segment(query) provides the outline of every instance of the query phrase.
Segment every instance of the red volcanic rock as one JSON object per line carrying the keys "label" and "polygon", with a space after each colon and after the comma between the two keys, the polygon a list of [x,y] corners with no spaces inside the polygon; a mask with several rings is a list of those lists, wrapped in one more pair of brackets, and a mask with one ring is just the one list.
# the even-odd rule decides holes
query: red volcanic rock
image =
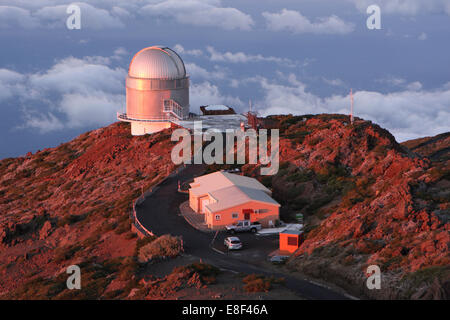
{"label": "red volcanic rock", "polygon": [[[133,256],[136,245],[136,238],[131,232],[129,214],[133,200],[139,196],[142,188],[146,189],[159,181],[175,168],[170,159],[171,144],[170,137],[170,129],[156,134],[139,137],[131,137],[129,124],[116,123],[107,127],[85,133],[73,140],[58,147],[45,149],[34,154],[28,153],[26,157],[5,159],[0,161],[0,242],[3,246],[0,252],[0,266],[4,266],[0,271],[0,296],[5,293],[8,298],[25,298],[29,290],[20,291],[35,279],[49,279],[53,281],[71,263],[93,263],[108,264],[111,259],[123,259]],[[40,291],[50,290],[44,280]],[[108,280],[114,278],[117,271],[110,271]],[[99,290],[105,289],[107,284],[98,285]],[[33,283],[33,288],[39,288],[39,283]],[[49,298],[49,292],[40,298]],[[35,295],[27,298],[39,298]],[[96,297],[102,296],[100,291]]]}
{"label": "red volcanic rock", "polygon": [[[291,264],[306,272],[302,267],[311,255],[325,259],[330,266],[339,263],[334,254],[328,255],[326,248],[331,248],[337,245],[343,248],[352,247],[352,255],[361,254],[360,260],[341,258],[345,266],[351,265],[350,261],[361,261],[361,268],[370,264],[376,264],[391,271],[404,275],[429,267],[445,267],[450,265],[449,240],[450,195],[449,168],[450,133],[430,138],[413,145],[415,152],[426,151],[422,156],[397,143],[389,132],[370,122],[357,119],[353,125],[349,125],[348,117],[336,115],[319,115],[319,116],[296,117],[283,116],[275,117],[280,122],[280,151],[281,173],[270,180],[274,197],[282,204],[285,211],[306,213],[307,228],[304,242],[296,253],[297,258],[292,260]],[[306,181],[315,187],[306,189]],[[308,224],[313,226],[312,231],[308,232]]]}
{"label": "red volcanic rock", "polygon": [[42,240],[46,239],[50,234],[52,229],[52,225],[51,225],[50,221],[46,221],[43,226],[39,233],[39,239]]}

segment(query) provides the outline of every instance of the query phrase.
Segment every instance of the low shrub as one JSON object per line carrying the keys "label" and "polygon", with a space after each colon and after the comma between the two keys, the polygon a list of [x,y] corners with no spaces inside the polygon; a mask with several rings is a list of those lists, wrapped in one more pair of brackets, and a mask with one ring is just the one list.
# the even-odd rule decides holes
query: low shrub
{"label": "low shrub", "polygon": [[83,214],[79,215],[66,214],[62,219],[59,219],[57,223],[58,227],[62,227],[68,224],[70,225],[83,220],[85,219],[87,215]]}
{"label": "low shrub", "polygon": [[174,269],[172,273],[185,273],[190,275],[193,273],[198,273],[200,280],[203,284],[214,284],[217,280],[217,276],[221,273],[220,269],[212,265],[207,264],[199,262],[201,263],[194,263],[190,265],[177,267]]}
{"label": "low shrub", "polygon": [[175,237],[167,234],[160,237],[146,245],[140,248],[138,255],[140,261],[145,262],[153,259],[158,258],[174,257],[180,254],[183,250],[182,240],[181,237]]}
{"label": "low shrub", "polygon": [[243,278],[244,287],[244,291],[249,293],[260,292],[268,292],[271,288],[271,283],[270,279],[267,278],[262,275],[252,274],[249,275]]}
{"label": "low shrub", "polygon": [[137,239],[135,248],[134,252],[134,256],[137,257],[139,256],[140,249],[144,246],[150,243],[156,239],[156,237],[154,236],[148,236],[146,237]]}
{"label": "low shrub", "polygon": [[58,263],[61,262],[65,261],[73,257],[74,254],[78,251],[82,249],[81,246],[71,245],[69,246],[61,247],[56,249],[55,252],[54,262]]}

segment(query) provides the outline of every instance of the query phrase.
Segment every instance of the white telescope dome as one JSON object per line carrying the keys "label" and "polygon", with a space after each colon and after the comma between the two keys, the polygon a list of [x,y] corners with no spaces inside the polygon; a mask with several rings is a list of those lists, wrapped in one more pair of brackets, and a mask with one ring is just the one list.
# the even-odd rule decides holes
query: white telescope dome
{"label": "white telescope dome", "polygon": [[153,47],[148,47],[141,50],[134,56],[130,64],[128,75],[133,78],[156,79],[173,80],[186,78],[186,72],[184,64],[179,55],[169,48],[160,46],[151,46]]}

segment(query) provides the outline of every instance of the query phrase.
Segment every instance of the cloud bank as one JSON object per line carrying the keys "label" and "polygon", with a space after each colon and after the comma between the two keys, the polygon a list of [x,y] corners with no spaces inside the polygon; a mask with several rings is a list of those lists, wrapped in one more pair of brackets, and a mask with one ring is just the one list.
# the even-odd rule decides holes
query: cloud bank
{"label": "cloud bank", "polygon": [[81,10],[81,28],[98,30],[102,29],[123,28],[138,17],[148,20],[149,17],[166,21],[174,21],[180,24],[196,26],[215,27],[226,30],[251,30],[254,24],[251,16],[233,7],[223,7],[221,0],[153,0],[149,1],[135,0],[94,0],[87,2],[75,2],[68,0],[38,0],[32,1],[20,0],[13,2],[4,0],[0,0],[0,28],[64,28],[66,21],[69,16],[66,12],[68,5],[73,3],[79,6]]}
{"label": "cloud bank", "polygon": [[393,14],[398,14],[408,16],[413,16],[426,13],[445,13],[450,15],[450,1],[446,0],[379,0],[375,1],[371,0],[346,0],[353,3],[359,11],[365,12],[368,6],[373,4],[377,4],[380,8],[382,13]]}
{"label": "cloud bank", "polygon": [[222,6],[221,1],[209,0],[167,0],[152,4],[149,4],[141,8],[142,14],[153,17],[174,19],[178,23],[196,26],[205,26],[218,27],[227,30],[232,30],[236,29],[243,30],[250,30],[254,24],[252,17],[235,8]]}
{"label": "cloud bank", "polygon": [[[387,129],[400,141],[426,136],[430,136],[445,132],[450,131],[450,107],[450,83],[430,92],[421,89],[417,84],[400,91],[385,94],[377,92],[360,90],[354,93],[355,109],[355,115],[374,122]],[[279,114],[303,114],[336,113],[349,114],[350,97],[346,95],[338,95],[322,98],[307,91],[305,84],[297,80],[295,76],[291,75],[287,84],[283,84],[272,82],[263,77],[254,78],[253,81],[259,84],[264,89],[265,95],[259,103],[261,107],[260,111],[262,115]]]}
{"label": "cloud bank", "polygon": [[278,13],[263,12],[262,14],[266,21],[267,28],[272,31],[286,31],[298,34],[306,33],[317,34],[347,34],[353,32],[355,27],[353,24],[344,21],[335,15],[319,18],[314,23],[298,11],[283,9]]}

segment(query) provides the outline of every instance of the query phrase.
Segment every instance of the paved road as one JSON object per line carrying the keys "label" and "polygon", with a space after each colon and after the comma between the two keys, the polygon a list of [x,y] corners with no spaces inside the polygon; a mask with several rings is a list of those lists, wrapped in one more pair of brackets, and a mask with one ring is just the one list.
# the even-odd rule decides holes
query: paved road
{"label": "paved road", "polygon": [[[183,194],[177,192],[178,181],[185,181],[203,173],[203,167],[199,165],[191,165],[176,176],[170,178],[163,182],[157,190],[140,205],[136,207],[137,216],[141,223],[149,230],[158,235],[166,234],[181,235],[183,238],[186,253],[201,258],[205,261],[215,265],[221,268],[237,272],[250,273],[258,273],[278,277],[282,277],[286,279],[286,287],[294,291],[301,296],[308,299],[347,299],[347,297],[330,289],[324,287],[289,275],[285,273],[273,272],[261,265],[252,264],[251,261],[245,261],[244,251],[240,254],[236,254],[224,255],[212,250],[210,244],[213,238],[214,234],[200,232],[189,225],[179,213],[179,205],[187,199],[187,195]],[[243,234],[241,238],[245,244],[253,237],[251,241],[264,241],[267,246],[266,250],[271,249],[275,242],[271,238],[266,239],[256,240],[254,235],[245,235]],[[216,241],[223,241],[223,235]]]}

